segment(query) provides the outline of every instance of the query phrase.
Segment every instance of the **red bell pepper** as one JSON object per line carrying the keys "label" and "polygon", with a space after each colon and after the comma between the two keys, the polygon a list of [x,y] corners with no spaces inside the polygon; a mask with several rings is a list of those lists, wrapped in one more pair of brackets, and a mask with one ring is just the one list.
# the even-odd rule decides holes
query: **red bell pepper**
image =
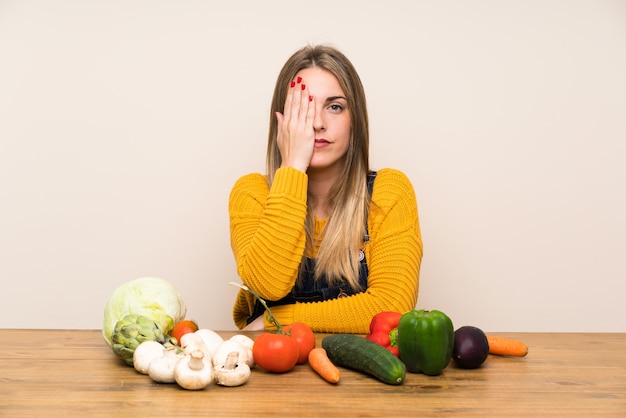
{"label": "red bell pepper", "polygon": [[384,311],[374,315],[370,323],[370,333],[365,338],[378,344],[386,348],[397,357],[399,357],[399,351],[397,345],[397,327],[402,314],[397,312]]}

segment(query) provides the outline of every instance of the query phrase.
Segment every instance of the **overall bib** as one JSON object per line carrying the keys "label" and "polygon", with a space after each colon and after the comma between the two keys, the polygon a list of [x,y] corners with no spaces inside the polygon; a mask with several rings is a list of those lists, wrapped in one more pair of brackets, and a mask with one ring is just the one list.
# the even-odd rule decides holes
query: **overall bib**
{"label": "overall bib", "polygon": [[[359,275],[359,284],[362,290],[357,292],[347,283],[330,287],[325,276],[323,276],[315,282],[314,277],[314,271],[315,259],[306,257],[304,260],[304,265],[301,271],[302,277],[301,284],[295,286],[290,294],[277,301],[265,301],[269,307],[288,304],[293,304],[297,302],[316,302],[354,295],[363,291],[367,288],[368,274],[368,267],[364,251],[362,248],[359,253],[360,262]],[[265,309],[257,299],[253,312],[247,319],[248,324],[260,316],[264,314]],[[368,174],[367,181],[368,190],[371,197],[374,181],[377,173],[372,171]],[[365,229],[364,244],[369,241],[368,228],[366,221]]]}

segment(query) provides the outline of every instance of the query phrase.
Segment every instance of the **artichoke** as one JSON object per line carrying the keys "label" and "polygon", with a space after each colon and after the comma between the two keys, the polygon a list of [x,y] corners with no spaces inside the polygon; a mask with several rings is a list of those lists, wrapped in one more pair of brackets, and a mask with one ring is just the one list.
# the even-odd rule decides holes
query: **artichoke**
{"label": "artichoke", "polygon": [[114,353],[126,362],[129,366],[133,366],[133,355],[136,348],[144,341],[156,341],[163,344],[167,341],[161,325],[148,317],[140,315],[126,315],[116,323],[112,336],[112,348]]}

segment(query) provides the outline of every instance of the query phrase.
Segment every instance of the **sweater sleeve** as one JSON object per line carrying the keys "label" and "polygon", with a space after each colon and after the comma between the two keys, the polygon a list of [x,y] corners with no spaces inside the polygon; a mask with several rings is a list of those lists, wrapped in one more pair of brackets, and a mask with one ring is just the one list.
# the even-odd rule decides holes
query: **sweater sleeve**
{"label": "sweater sleeve", "polygon": [[[417,204],[413,188],[409,180],[402,172],[392,169],[382,169],[377,173],[370,211],[369,228],[370,240],[365,249],[369,271],[367,291],[348,297],[313,303],[299,303],[272,307],[272,313],[282,325],[296,321],[307,323],[315,332],[346,333],[365,334],[369,332],[369,324],[373,315],[382,311],[405,312],[414,308],[417,302],[419,283],[419,273],[423,251],[418,215]],[[266,319],[265,328],[272,328]]]}
{"label": "sweater sleeve", "polygon": [[[305,235],[304,228],[308,182],[306,174],[293,168],[282,168],[277,170],[271,190],[268,187],[265,177],[259,174],[249,174],[239,179],[233,187],[229,200],[231,243],[239,276],[245,284],[254,289],[266,300],[277,300],[289,293],[294,286],[305,245]],[[245,320],[253,307],[253,299],[240,292],[235,303],[233,314],[237,326],[241,327],[245,326]]]}

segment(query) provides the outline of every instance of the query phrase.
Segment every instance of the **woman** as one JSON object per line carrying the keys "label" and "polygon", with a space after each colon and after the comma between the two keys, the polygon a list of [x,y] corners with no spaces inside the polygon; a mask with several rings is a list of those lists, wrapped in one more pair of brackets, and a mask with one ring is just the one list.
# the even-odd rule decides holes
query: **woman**
{"label": "woman", "polygon": [[[415,195],[409,179],[398,170],[384,169],[372,173],[369,167],[369,134],[365,95],[359,76],[350,61],[338,49],[324,45],[303,47],[289,58],[280,72],[273,95],[268,142],[266,175],[250,174],[238,179],[232,190],[229,203],[232,248],[241,280],[270,304],[272,313],[279,323],[304,322],[316,332],[345,333],[368,333],[372,316],[381,311],[404,312],[414,308],[417,301],[422,246]],[[242,290],[236,298],[233,313],[235,324],[247,330],[272,329],[255,297]]]}

